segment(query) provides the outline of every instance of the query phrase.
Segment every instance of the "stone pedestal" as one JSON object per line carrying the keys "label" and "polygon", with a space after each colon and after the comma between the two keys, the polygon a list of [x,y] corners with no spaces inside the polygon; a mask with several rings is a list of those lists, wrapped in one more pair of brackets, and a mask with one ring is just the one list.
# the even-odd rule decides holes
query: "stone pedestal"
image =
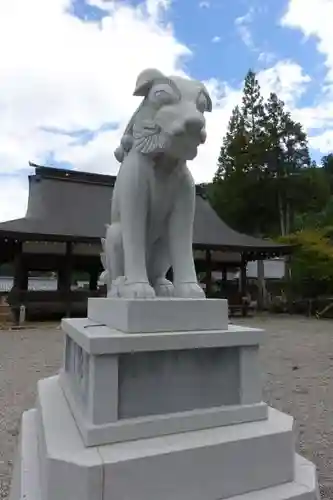
{"label": "stone pedestal", "polygon": [[[264,334],[262,330],[227,325],[226,300],[175,300],[130,301],[123,299],[94,299],[89,301],[88,317],[84,319],[64,319],[62,325],[65,335],[64,367],[59,375],[39,382],[37,408],[24,413],[10,500],[124,500],[214,500],[218,499],[249,500],[319,500],[315,467],[294,452],[293,418],[268,407],[261,399],[261,384],[258,360],[258,350]],[[187,326],[185,320],[190,311],[192,316]],[[153,316],[156,309],[159,321]]]}

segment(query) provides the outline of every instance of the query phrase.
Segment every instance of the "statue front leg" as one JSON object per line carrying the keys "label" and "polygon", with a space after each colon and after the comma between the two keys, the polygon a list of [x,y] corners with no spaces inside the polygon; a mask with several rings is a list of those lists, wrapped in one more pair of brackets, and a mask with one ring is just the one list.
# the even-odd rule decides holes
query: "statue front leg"
{"label": "statue front leg", "polygon": [[192,247],[193,237],[193,227],[195,207],[195,185],[190,172],[186,171],[176,198],[171,216],[169,222],[169,244],[174,277],[174,296],[185,298],[204,298],[206,295],[198,283],[194,264]]}
{"label": "statue front leg", "polygon": [[121,226],[119,222],[113,222],[107,229],[104,245],[106,269],[108,274],[107,293],[107,297],[119,297],[120,293],[119,285],[124,283],[124,258]]}
{"label": "statue front leg", "polygon": [[148,279],[146,265],[147,223],[149,188],[149,175],[151,175],[150,165],[143,164],[146,160],[141,156],[137,155],[135,151],[126,156],[119,172],[116,184],[117,196],[117,202],[119,211],[124,259],[125,280],[120,293],[122,297],[131,298],[154,298],[155,294],[154,290],[150,285]]}
{"label": "statue front leg", "polygon": [[157,296],[164,297],[170,297],[174,296],[174,288],[173,283],[166,278],[166,275],[171,266],[170,251],[169,251],[167,234],[165,234],[154,243],[149,256],[148,263],[149,280],[153,287]]}

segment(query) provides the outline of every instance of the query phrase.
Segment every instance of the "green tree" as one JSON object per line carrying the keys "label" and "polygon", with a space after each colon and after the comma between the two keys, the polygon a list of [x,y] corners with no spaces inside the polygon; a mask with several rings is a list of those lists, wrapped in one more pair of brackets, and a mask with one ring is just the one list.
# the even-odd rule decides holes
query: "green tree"
{"label": "green tree", "polygon": [[331,194],[333,195],[333,153],[330,153],[329,155],[323,156],[321,161],[323,170],[324,171],[329,183],[330,189]]}
{"label": "green tree", "polygon": [[246,169],[246,158],[247,144],[244,125],[244,121],[238,105],[233,110],[223,142],[218,160],[218,167],[213,181],[220,181],[228,178],[235,173],[243,173]]}
{"label": "green tree", "polygon": [[295,249],[292,254],[290,264],[291,274],[289,286],[292,293],[301,297],[315,297],[322,295],[333,293],[333,247],[332,242],[329,237],[327,229],[313,229],[309,228],[284,237],[280,239],[281,242],[295,245]]}
{"label": "green tree", "polygon": [[215,176],[215,180],[223,178],[225,179],[235,172],[242,173],[254,172],[259,173],[263,163],[264,158],[265,138],[265,116],[263,99],[260,92],[260,86],[253,71],[250,69],[245,78],[243,92],[242,107],[236,106],[233,110],[223,142],[218,160],[218,169]]}
{"label": "green tree", "polygon": [[246,163],[246,170],[254,174],[259,178],[264,167],[265,137],[265,112],[264,103],[259,83],[254,72],[250,69],[245,78],[244,84],[241,110],[244,127],[244,132],[247,140]]}
{"label": "green tree", "polygon": [[307,143],[307,137],[300,124],[292,119],[290,113],[285,110],[284,102],[279,99],[275,93],[271,93],[265,105],[266,114],[265,118],[267,173],[270,180],[270,189],[271,195],[275,197],[278,210],[278,215],[280,227],[280,233],[283,235],[288,234],[293,226],[293,222],[295,214],[299,208],[299,204],[305,200],[299,196],[302,191],[302,186],[306,184],[308,179],[303,175],[304,169],[309,167],[310,163],[310,158]]}
{"label": "green tree", "polygon": [[214,207],[222,218],[234,228],[251,234],[272,236],[285,235],[293,231],[295,227],[295,221],[299,214],[322,210],[327,202],[329,190],[321,169],[311,163],[307,143],[307,137],[300,123],[294,121],[282,102],[275,93],[271,93],[267,101],[263,102],[258,81],[254,72],[250,70],[245,79],[241,106],[234,107],[219,155],[218,166],[212,185],[207,189],[207,193]]}
{"label": "green tree", "polygon": [[245,78],[242,103],[241,107],[236,106],[233,110],[223,142],[218,160],[218,168],[212,184],[208,190],[208,195],[214,207],[224,220],[232,226],[241,231],[256,234],[267,233],[267,222],[270,218],[267,214],[269,200],[265,200],[264,177],[265,142],[265,125],[264,106],[259,85],[254,72],[250,70]]}
{"label": "green tree", "polygon": [[[307,228],[316,229],[321,229],[331,227],[333,227],[333,196],[330,196],[327,202],[324,207],[320,210],[316,210],[308,211],[298,214],[296,218],[295,226],[297,230],[302,230]],[[325,185],[326,190],[328,188],[327,183]]]}
{"label": "green tree", "polygon": [[323,156],[321,161],[322,165],[323,168],[326,173],[333,176],[333,153],[329,153],[328,155]]}

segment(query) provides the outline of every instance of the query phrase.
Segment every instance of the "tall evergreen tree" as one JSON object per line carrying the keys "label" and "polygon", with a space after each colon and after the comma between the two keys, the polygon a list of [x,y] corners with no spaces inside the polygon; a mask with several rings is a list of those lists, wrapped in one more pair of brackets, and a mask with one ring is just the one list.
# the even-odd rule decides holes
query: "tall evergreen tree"
{"label": "tall evergreen tree", "polygon": [[321,160],[322,166],[325,172],[330,175],[333,176],[333,153],[326,154],[328,155],[323,156]]}
{"label": "tall evergreen tree", "polygon": [[260,172],[263,170],[264,156],[264,144],[265,112],[263,98],[261,94],[260,86],[255,73],[251,70],[249,70],[245,78],[243,91],[242,106],[241,110],[244,124],[245,135],[247,139],[247,170],[260,176]]}
{"label": "tall evergreen tree", "polygon": [[328,180],[328,181],[330,188],[331,193],[333,196],[333,154],[329,153],[328,155],[323,156],[321,162],[323,170]]}
{"label": "tall evergreen tree", "polygon": [[244,171],[244,161],[246,161],[246,140],[243,117],[238,106],[236,106],[233,110],[223,142],[218,160],[218,167],[214,179],[216,181],[228,178],[235,172],[239,173]]}
{"label": "tall evergreen tree", "polygon": [[268,211],[267,202],[264,197],[266,191],[263,187],[264,179],[265,141],[265,119],[263,99],[260,92],[260,87],[254,72],[250,70],[246,76],[244,83],[243,96],[241,106],[236,106],[233,110],[223,142],[218,161],[218,168],[214,178],[213,186],[209,190],[211,200],[215,208],[227,222],[239,230],[255,234],[261,234],[267,232],[267,222],[271,220],[267,215]]}
{"label": "tall evergreen tree", "polygon": [[310,158],[307,143],[307,137],[300,124],[292,120],[290,113],[285,110],[284,106],[284,102],[279,99],[275,93],[271,93],[269,98],[265,104],[265,120],[266,152],[267,169],[269,178],[275,180],[269,184],[274,192],[276,197],[279,213],[280,231],[282,235],[289,233],[297,207],[297,192],[301,185],[303,180],[301,176],[304,168],[310,166]]}
{"label": "tall evergreen tree", "polygon": [[261,171],[264,158],[265,116],[263,99],[260,92],[260,87],[255,73],[250,69],[245,78],[243,92],[242,105],[234,108],[229,122],[227,132],[224,138],[218,161],[218,168],[215,178],[226,178],[236,171],[239,173],[254,172]]}
{"label": "tall evergreen tree", "polygon": [[[250,70],[247,74],[244,83],[243,96],[241,105],[233,110],[227,132],[224,138],[218,161],[218,168],[213,182],[207,192],[215,208],[224,220],[238,230],[258,235],[284,235],[292,230],[294,225],[295,215],[311,211],[321,210],[327,201],[328,193],[322,173],[315,165],[311,167],[306,135],[300,123],[294,121],[282,102],[273,92],[265,103],[262,98],[258,81],[254,72]],[[326,170],[332,172],[333,155],[322,160]]]}

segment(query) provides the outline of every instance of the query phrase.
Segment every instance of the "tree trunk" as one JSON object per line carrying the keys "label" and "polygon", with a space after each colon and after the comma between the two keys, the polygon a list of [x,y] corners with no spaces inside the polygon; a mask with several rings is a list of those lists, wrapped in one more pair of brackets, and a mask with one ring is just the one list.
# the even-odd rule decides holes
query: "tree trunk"
{"label": "tree trunk", "polygon": [[286,202],[285,215],[285,234],[290,234],[291,220],[291,214],[290,205],[289,201]]}
{"label": "tree trunk", "polygon": [[264,261],[262,260],[258,260],[257,263],[257,276],[258,282],[257,280],[258,288],[258,306],[260,310],[262,310],[266,308],[267,302],[266,281],[265,283]]}
{"label": "tree trunk", "polygon": [[285,236],[286,235],[285,218],[285,211],[283,206],[283,202],[281,194],[279,192],[278,197],[278,207],[279,211],[280,227],[281,236]]}

